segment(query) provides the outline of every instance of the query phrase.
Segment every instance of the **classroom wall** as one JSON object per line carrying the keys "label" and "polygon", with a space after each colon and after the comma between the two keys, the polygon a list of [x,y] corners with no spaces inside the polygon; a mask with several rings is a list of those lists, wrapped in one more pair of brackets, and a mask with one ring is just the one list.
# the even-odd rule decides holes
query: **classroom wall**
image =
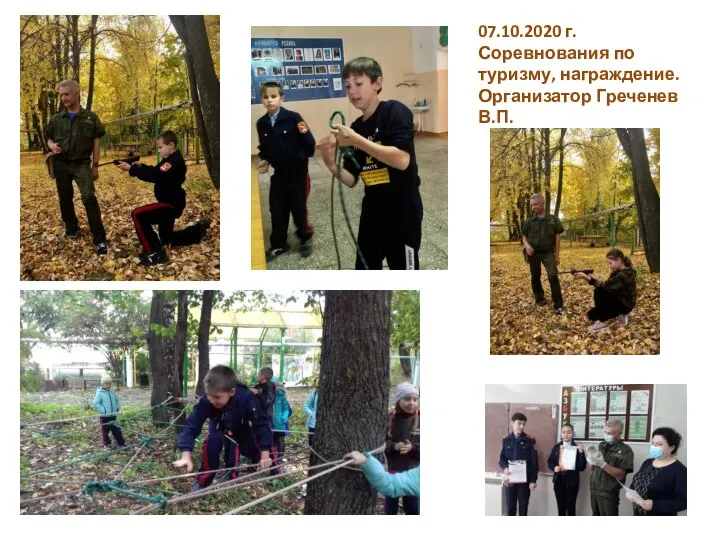
{"label": "classroom wall", "polygon": [[[426,113],[424,130],[434,132],[447,132],[447,51],[438,51],[423,42],[423,48],[417,43],[414,48],[414,27],[252,27],[251,37],[307,38],[312,37],[343,38],[345,59],[350,59],[360,56],[368,56],[376,59],[382,67],[384,83],[380,96],[382,100],[395,99],[411,107],[416,99],[427,99],[431,109]],[[314,134],[316,141],[325,136],[329,132],[328,122],[330,115],[337,110],[342,111],[349,124],[361,114],[345,98],[331,99],[287,102],[286,107],[301,114]],[[257,154],[258,139],[255,124],[266,111],[261,104],[251,105],[251,154]],[[417,87],[396,86],[404,81],[404,74],[414,74],[416,64],[427,71],[416,73],[416,80],[421,84]],[[429,30],[425,39],[430,40]],[[438,27],[419,27],[433,29]]]}
{"label": "classroom wall", "polygon": [[[674,428],[683,436],[683,442],[677,454],[678,459],[687,466],[687,385],[666,385],[658,384],[655,390],[651,429],[666,426]],[[554,404],[560,405],[562,386],[573,386],[577,382],[557,385],[485,385],[485,402],[500,402]],[[530,497],[529,515],[557,515],[557,507],[555,501],[551,476],[540,475],[537,488]],[[501,515],[501,503],[502,499],[501,486],[486,481],[486,515]],[[577,515],[592,515],[589,491],[589,468],[581,474],[581,483],[577,503]],[[640,466],[648,457],[649,443],[628,443],[635,455],[635,471],[639,470]],[[621,496],[620,515],[632,515],[632,506]],[[558,422],[557,440],[560,440],[560,422]],[[627,477],[626,486],[632,482],[632,474]],[[527,425],[527,432],[532,434],[533,426]],[[494,475],[486,474],[486,479],[492,479]]]}
{"label": "classroom wall", "polygon": [[426,113],[424,129],[429,132],[436,133],[448,133],[448,48],[442,48],[439,43],[439,27],[432,26],[430,27],[412,27],[413,66],[419,86],[414,88],[415,99],[422,101],[425,99],[430,108]]}

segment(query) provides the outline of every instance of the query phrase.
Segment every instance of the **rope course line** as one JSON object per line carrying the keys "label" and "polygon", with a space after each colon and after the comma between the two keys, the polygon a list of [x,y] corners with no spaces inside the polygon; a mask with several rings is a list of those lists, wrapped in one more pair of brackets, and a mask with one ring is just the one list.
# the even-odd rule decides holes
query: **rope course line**
{"label": "rope course line", "polygon": [[[355,158],[353,148],[349,147],[342,147],[336,142],[335,156],[336,172],[334,176],[338,183],[338,190],[340,198],[341,206],[347,226],[358,256],[365,269],[369,269],[359,246],[349,218],[345,201],[342,182],[343,160],[346,157],[351,160],[358,169],[362,169]],[[335,182],[331,182],[331,201],[331,227],[338,265],[338,269],[341,269],[341,261],[335,228],[334,213],[334,190]],[[331,115],[328,122],[331,129],[335,125],[333,121],[336,116],[340,117],[342,126],[346,125],[345,115],[340,111],[336,109]]]}

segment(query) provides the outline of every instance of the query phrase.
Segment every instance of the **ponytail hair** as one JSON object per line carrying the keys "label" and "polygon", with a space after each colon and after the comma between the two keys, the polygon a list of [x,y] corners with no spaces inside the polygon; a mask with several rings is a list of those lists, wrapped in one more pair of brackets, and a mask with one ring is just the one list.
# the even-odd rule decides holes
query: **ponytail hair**
{"label": "ponytail hair", "polygon": [[614,260],[618,260],[618,259],[622,260],[624,266],[628,268],[632,268],[632,263],[631,259],[627,256],[619,249],[611,249],[606,255],[607,258]]}

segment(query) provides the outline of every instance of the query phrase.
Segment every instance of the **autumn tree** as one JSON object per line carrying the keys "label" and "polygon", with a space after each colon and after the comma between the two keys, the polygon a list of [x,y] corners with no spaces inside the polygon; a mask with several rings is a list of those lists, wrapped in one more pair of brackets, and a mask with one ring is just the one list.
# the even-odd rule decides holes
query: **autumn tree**
{"label": "autumn tree", "polygon": [[[150,366],[153,380],[151,399],[153,422],[166,423],[171,421],[171,415],[167,407],[155,407],[164,402],[169,397],[180,398],[181,390],[178,368],[175,358],[175,303],[171,297],[172,293],[164,291],[153,291],[150,313],[150,320],[147,341],[149,350]],[[168,407],[179,408],[183,404],[171,399],[168,403]]]}
{"label": "autumn tree", "polygon": [[631,164],[635,204],[646,259],[651,272],[660,272],[660,198],[652,177],[643,128],[615,128],[619,140]]}
{"label": "autumn tree", "polygon": [[210,45],[203,16],[199,15],[169,16],[177,32],[185,47],[185,57],[192,100],[195,105],[194,109],[198,132],[202,145],[206,166],[214,186],[219,190],[220,184],[220,83],[214,68]]}
{"label": "autumn tree", "polygon": [[[389,326],[391,295],[389,291],[326,291],[325,305],[315,448],[318,454],[329,460],[339,459],[350,450],[370,450],[380,447],[385,439],[389,385]],[[374,514],[377,495],[360,473],[342,469],[308,483],[305,513],[317,515],[338,514]]]}

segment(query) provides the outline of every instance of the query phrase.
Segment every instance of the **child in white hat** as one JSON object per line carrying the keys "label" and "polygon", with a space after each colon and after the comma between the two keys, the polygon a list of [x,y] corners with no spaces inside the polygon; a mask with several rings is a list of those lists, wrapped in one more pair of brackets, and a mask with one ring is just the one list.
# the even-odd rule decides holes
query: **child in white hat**
{"label": "child in white hat", "polygon": [[101,376],[101,385],[97,389],[93,404],[98,413],[101,426],[103,444],[106,449],[111,449],[111,441],[108,433],[112,432],[118,446],[123,448],[125,444],[121,429],[116,421],[116,415],[120,410],[120,403],[115,391],[111,390],[112,382],[111,376],[106,373]]}

